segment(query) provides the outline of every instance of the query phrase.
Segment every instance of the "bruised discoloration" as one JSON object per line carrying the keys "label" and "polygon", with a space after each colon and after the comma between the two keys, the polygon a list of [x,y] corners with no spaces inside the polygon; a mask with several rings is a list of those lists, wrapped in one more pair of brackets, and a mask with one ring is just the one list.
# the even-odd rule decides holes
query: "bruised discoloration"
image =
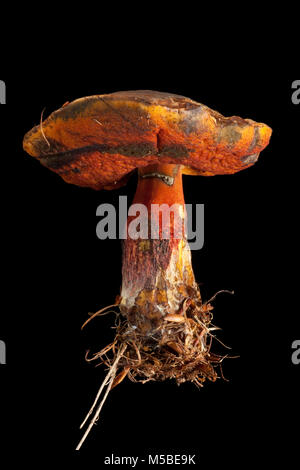
{"label": "bruised discoloration", "polygon": [[233,148],[236,143],[242,138],[242,134],[237,130],[235,125],[229,125],[221,128],[219,132],[216,137],[216,143],[218,144],[221,142],[226,141],[228,146],[228,148]]}
{"label": "bruised discoloration", "polygon": [[200,292],[194,278],[191,261],[191,256],[187,241],[183,239],[177,242],[166,240],[150,240],[150,250],[140,250],[140,241],[134,240],[125,240],[123,252],[123,261],[121,302],[120,307],[121,311],[139,331],[145,334],[149,333],[158,326],[166,315],[176,314],[180,309],[184,301],[190,297],[201,300]]}
{"label": "bruised discoloration", "polygon": [[258,160],[259,154],[254,154],[246,156],[241,159],[244,164],[248,166],[249,164],[253,164],[254,163]]}
{"label": "bruised discoloration", "polygon": [[189,150],[186,146],[182,144],[166,145],[160,144],[158,154],[160,158],[161,161],[163,156],[164,157],[168,157],[170,158],[175,160],[173,161],[181,161],[181,159],[188,159],[189,157]]}
{"label": "bruised discoloration", "polygon": [[84,154],[97,152],[100,154],[106,154],[119,155],[131,157],[142,157],[156,153],[156,149],[155,145],[148,143],[133,143],[133,144],[114,146],[110,146],[103,144],[101,145],[97,144],[67,151],[40,156],[39,159],[44,165],[51,169],[57,169],[64,166],[67,163],[73,162],[79,159]]}
{"label": "bruised discoloration", "polygon": [[248,156],[260,153],[268,144],[272,131],[267,125],[235,116],[227,118],[203,105],[183,96],[147,90],[117,92],[106,95],[97,95],[79,99],[65,105],[50,115],[42,124],[35,127],[25,135],[23,145],[26,152],[40,160],[41,163],[61,175],[67,182],[96,189],[113,187],[130,172],[149,164],[172,163],[180,164],[191,169],[188,174],[199,174],[209,176],[217,174],[231,174],[251,166],[255,162]]}

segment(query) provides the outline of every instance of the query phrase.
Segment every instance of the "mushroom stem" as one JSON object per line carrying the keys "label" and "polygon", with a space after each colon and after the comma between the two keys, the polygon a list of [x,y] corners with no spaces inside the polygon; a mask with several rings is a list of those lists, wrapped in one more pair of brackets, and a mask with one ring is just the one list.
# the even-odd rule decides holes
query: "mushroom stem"
{"label": "mushroom stem", "polygon": [[[191,252],[186,238],[185,221],[186,215],[184,201],[182,181],[182,166],[170,164],[155,164],[140,169],[137,190],[131,208],[136,209],[139,213],[138,219],[129,212],[127,223],[127,237],[123,243],[122,284],[120,308],[122,313],[127,316],[129,322],[142,334],[147,335],[160,326],[168,315],[182,314],[185,300],[189,298],[201,302],[199,289],[195,281],[191,261]],[[136,226],[139,221],[140,234],[145,238],[132,238],[132,225]],[[140,203],[144,206],[133,206]]]}

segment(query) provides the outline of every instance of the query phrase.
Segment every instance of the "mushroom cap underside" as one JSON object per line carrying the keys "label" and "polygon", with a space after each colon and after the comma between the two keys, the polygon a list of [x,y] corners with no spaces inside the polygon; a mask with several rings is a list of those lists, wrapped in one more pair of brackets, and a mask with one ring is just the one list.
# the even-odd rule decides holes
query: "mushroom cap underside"
{"label": "mushroom cap underside", "polygon": [[137,168],[157,163],[179,164],[184,166],[183,173],[208,176],[234,173],[252,166],[257,160],[260,152],[268,145],[272,131],[267,125],[235,116],[226,117],[202,104],[178,95],[147,90],[138,90],[86,97],[67,103],[26,134],[22,145],[26,152],[39,160],[42,164],[60,175],[66,182],[96,189],[112,189],[125,184],[131,172]]}

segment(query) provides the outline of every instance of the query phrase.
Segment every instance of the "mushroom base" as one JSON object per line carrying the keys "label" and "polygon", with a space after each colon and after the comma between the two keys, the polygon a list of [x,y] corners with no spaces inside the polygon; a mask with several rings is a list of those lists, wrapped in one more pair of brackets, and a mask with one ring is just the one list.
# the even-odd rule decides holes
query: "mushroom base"
{"label": "mushroom base", "polygon": [[200,387],[206,378],[214,382],[218,376],[214,367],[221,362],[222,357],[211,353],[210,349],[212,337],[210,333],[211,311],[211,306],[203,304],[197,299],[190,299],[185,304],[183,317],[180,322],[164,318],[151,335],[144,335],[135,330],[128,321],[122,322],[117,332],[116,340],[117,350],[126,343],[127,349],[118,364],[128,375],[131,380],[146,382],[151,380],[156,381],[163,381],[167,379],[175,379],[178,384],[188,381],[192,381]]}
{"label": "mushroom base", "polygon": [[132,324],[121,313],[117,314],[116,336],[113,342],[94,355],[91,360],[99,360],[110,367],[115,363],[116,357],[120,357],[120,351],[124,351],[118,361],[118,374],[114,380],[113,387],[119,384],[126,376],[134,382],[163,381],[167,379],[175,379],[178,384],[189,381],[194,383],[198,386],[202,386],[206,379],[214,382],[218,377],[216,369],[225,357],[211,353],[211,345],[213,337],[211,332],[212,306],[208,303],[201,303],[198,298],[194,299],[190,298],[184,304],[182,321],[167,319],[163,319],[151,335],[144,335],[137,328],[132,328]]}

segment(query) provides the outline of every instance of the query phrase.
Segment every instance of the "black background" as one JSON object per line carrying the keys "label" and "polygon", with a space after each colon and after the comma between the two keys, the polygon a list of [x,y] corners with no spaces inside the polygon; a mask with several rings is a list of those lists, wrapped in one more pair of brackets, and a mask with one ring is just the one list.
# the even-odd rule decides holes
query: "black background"
{"label": "black background", "polygon": [[228,381],[208,382],[201,391],[191,384],[176,386],[174,382],[134,384],[126,380],[110,394],[99,421],[85,443],[80,455],[97,457],[97,467],[109,454],[146,456],[150,453],[197,454],[197,463],[210,462],[218,458],[231,463],[266,461],[278,454],[285,455],[287,462],[295,451],[299,422],[299,367],[291,364],[292,342],[299,337],[298,319],[297,200],[299,183],[295,162],[298,158],[298,130],[300,107],[291,102],[293,76],[289,80],[261,73],[200,70],[187,58],[175,61],[154,57],[149,62],[131,52],[129,57],[120,51],[118,56],[106,56],[92,63],[82,54],[75,63],[66,59],[53,69],[49,55],[38,62],[25,61],[18,73],[0,72],[7,85],[7,104],[0,107],[2,150],[2,260],[3,288],[0,338],[7,343],[7,366],[1,366],[1,415],[4,449],[14,443],[14,448],[25,454],[43,450],[46,455],[71,457],[81,435],[78,428],[93,399],[104,376],[104,370],[84,361],[86,349],[95,351],[108,343],[113,334],[113,316],[95,319],[82,333],[79,329],[89,313],[113,302],[121,286],[121,246],[118,240],[99,241],[96,236],[96,207],[103,202],[117,205],[119,195],[127,195],[129,204],[136,188],[136,176],[132,177],[128,185],[118,190],[97,192],[69,185],[22,151],[22,139],[25,133],[39,122],[42,109],[45,117],[66,102],[84,96],[133,89],[150,89],[181,94],[203,103],[227,116],[236,115],[267,123],[273,130],[272,140],[253,167],[235,175],[210,177],[184,176],[185,203],[205,203],[205,243],[202,250],[192,252],[194,272],[205,300],[221,289],[235,290],[235,295],[220,295],[215,300],[214,323],[223,329],[218,335],[240,358],[223,361],[223,372]]}

